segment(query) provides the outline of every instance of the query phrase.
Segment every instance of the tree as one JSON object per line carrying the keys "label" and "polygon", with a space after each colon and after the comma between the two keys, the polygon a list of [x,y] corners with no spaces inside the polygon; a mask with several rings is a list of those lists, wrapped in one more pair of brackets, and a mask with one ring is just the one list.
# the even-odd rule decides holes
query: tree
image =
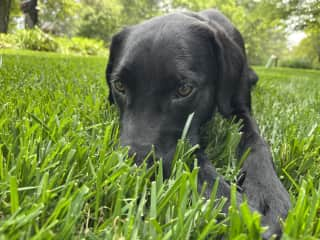
{"label": "tree", "polygon": [[309,0],[305,1],[297,0],[287,0],[286,3],[282,3],[281,10],[282,10],[283,18],[289,19],[290,20],[290,24],[296,29],[316,28],[320,29],[320,1],[318,0]]}
{"label": "tree", "polygon": [[111,39],[111,37],[122,24],[122,10],[123,6],[119,2],[118,0],[81,0],[83,11],[81,15],[81,20],[79,28],[77,34],[81,36],[100,39],[108,43]]}
{"label": "tree", "polygon": [[25,27],[28,28],[33,28],[38,22],[38,15],[37,4],[37,0],[26,0],[22,2],[21,1],[20,7],[25,17]]}
{"label": "tree", "polygon": [[[287,19],[292,29],[299,30],[303,30],[307,34],[307,38],[303,41],[297,49],[298,54],[301,58],[301,53],[304,53],[304,57],[311,59],[316,54],[318,63],[320,63],[320,1],[318,0],[298,1],[300,0],[288,0],[281,8],[283,12],[283,17]],[[307,51],[303,51],[300,49],[310,49]],[[312,53],[308,56],[307,52]]]}
{"label": "tree", "polygon": [[197,11],[209,8],[217,8],[227,16],[239,30],[244,38],[245,41],[248,58],[251,64],[262,64],[266,62],[269,57],[273,54],[282,52],[285,48],[286,40],[285,27],[281,20],[281,16],[282,12],[278,10],[278,1],[274,0],[262,0],[258,1],[248,0],[236,0],[238,1],[230,0],[173,0],[173,6],[177,8],[185,8]]}
{"label": "tree", "polygon": [[6,33],[8,32],[8,28],[10,16],[11,0],[0,0],[0,33]]}
{"label": "tree", "polygon": [[119,0],[119,1],[123,7],[122,12],[122,17],[123,15],[122,22],[126,25],[130,25],[135,24],[141,21],[152,17],[161,13],[160,9],[159,4],[162,1],[158,0]]}
{"label": "tree", "polygon": [[97,38],[104,40],[106,43],[110,42],[112,35],[122,27],[125,25],[130,25],[138,23],[138,22],[156,15],[159,13],[159,6],[158,4],[159,0],[89,0],[81,0],[82,5],[84,10],[81,16],[82,21],[81,22],[78,33],[81,36]]}
{"label": "tree", "polygon": [[272,0],[262,0],[258,1],[246,0],[238,0],[238,4],[243,8],[243,12],[234,22],[244,36],[249,61],[254,64],[264,64],[271,55],[282,55],[286,50],[286,38],[285,25],[278,7],[278,1]]}
{"label": "tree", "polygon": [[46,28],[50,31],[58,35],[64,35],[73,36],[77,30],[79,21],[79,17],[81,10],[81,5],[79,1],[71,0],[38,0],[39,16],[39,21],[41,26]]}

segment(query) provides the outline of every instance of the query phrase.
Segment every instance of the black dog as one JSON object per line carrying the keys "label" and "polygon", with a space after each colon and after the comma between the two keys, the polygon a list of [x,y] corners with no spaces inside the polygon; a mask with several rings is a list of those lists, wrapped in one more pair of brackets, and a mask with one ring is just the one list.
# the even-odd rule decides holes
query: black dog
{"label": "black dog", "polygon": [[[189,139],[192,144],[199,144],[199,128],[212,118],[216,109],[226,118],[234,117],[243,121],[242,136],[238,151],[241,155],[250,147],[250,153],[243,166],[239,184],[245,193],[252,208],[258,210],[262,215],[263,224],[270,227],[263,237],[268,238],[273,234],[281,234],[279,218],[286,218],[290,204],[289,195],[278,178],[274,169],[271,154],[267,145],[259,133],[258,127],[251,114],[251,100],[250,91],[251,87],[258,79],[254,71],[248,66],[242,36],[226,17],[216,10],[209,10],[198,13],[184,12],[154,18],[145,22],[125,29],[113,37],[110,52],[109,62],[107,68],[107,80],[111,91],[109,99],[111,103],[116,103],[120,110],[120,141],[122,145],[129,145],[132,153],[136,153],[136,161],[139,165],[154,144],[157,156],[163,159],[165,175],[169,175],[171,160],[175,151],[176,142],[180,137],[189,113],[195,113],[189,132]],[[208,196],[215,180],[219,177],[211,163],[201,149],[196,153],[199,163],[199,184],[208,183]],[[218,195],[229,198],[230,192],[230,186],[220,177]]]}

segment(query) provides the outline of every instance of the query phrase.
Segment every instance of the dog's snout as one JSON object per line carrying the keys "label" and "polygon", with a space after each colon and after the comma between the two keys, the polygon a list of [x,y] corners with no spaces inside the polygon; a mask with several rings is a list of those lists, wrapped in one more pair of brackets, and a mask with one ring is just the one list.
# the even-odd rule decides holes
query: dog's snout
{"label": "dog's snout", "polygon": [[[131,156],[135,156],[135,161],[138,165],[142,164],[142,163],[145,159],[149,165],[153,159],[153,156],[156,154],[149,154],[154,150],[154,146],[151,144],[141,144],[126,142],[122,142],[121,145],[129,147],[129,155]],[[145,158],[149,157],[148,158],[148,159]]]}

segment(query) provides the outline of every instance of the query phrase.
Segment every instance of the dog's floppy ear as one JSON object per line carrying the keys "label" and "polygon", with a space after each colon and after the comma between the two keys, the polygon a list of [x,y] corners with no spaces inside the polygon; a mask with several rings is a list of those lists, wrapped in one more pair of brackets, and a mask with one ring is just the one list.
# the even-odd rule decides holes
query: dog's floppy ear
{"label": "dog's floppy ear", "polygon": [[106,78],[109,89],[109,98],[108,98],[110,103],[113,104],[114,102],[113,95],[112,97],[111,85],[110,80],[111,82],[111,76],[117,61],[119,57],[119,55],[121,55],[123,45],[129,30],[127,29],[129,28],[125,28],[125,29],[113,36],[112,39],[110,48],[109,55],[108,63],[106,69]]}
{"label": "dog's floppy ear", "polygon": [[215,93],[218,109],[221,114],[226,117],[230,117],[235,114],[251,109],[250,98],[250,92],[248,84],[248,69],[247,62],[244,50],[239,46],[218,26],[212,25],[210,24],[207,29],[213,50],[213,54],[216,59],[218,71],[218,78],[215,82]]}

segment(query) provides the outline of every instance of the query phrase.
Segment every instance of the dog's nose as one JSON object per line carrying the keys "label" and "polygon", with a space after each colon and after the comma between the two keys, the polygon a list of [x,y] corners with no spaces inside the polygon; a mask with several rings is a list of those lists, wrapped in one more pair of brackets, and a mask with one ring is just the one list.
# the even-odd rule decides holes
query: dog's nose
{"label": "dog's nose", "polygon": [[124,142],[120,143],[124,146],[128,146],[129,148],[129,154],[130,156],[134,156],[134,160],[135,162],[138,166],[142,164],[144,162],[146,162],[148,168],[152,166],[157,160],[162,159],[163,175],[167,179],[170,175],[171,163],[171,159],[172,159],[175,152],[175,148],[165,149],[167,150],[161,149],[159,145],[145,144],[128,143],[127,141],[125,145]]}
{"label": "dog's nose", "polygon": [[152,163],[154,159],[153,159],[155,155],[156,154],[151,152],[156,150],[155,149],[153,145],[147,144],[137,144],[133,143],[129,144],[128,143],[124,144],[121,145],[125,146],[128,146],[129,148],[129,155],[132,156],[134,155],[135,157],[135,163],[138,165],[143,164],[141,163],[145,160],[146,161],[148,165]]}

